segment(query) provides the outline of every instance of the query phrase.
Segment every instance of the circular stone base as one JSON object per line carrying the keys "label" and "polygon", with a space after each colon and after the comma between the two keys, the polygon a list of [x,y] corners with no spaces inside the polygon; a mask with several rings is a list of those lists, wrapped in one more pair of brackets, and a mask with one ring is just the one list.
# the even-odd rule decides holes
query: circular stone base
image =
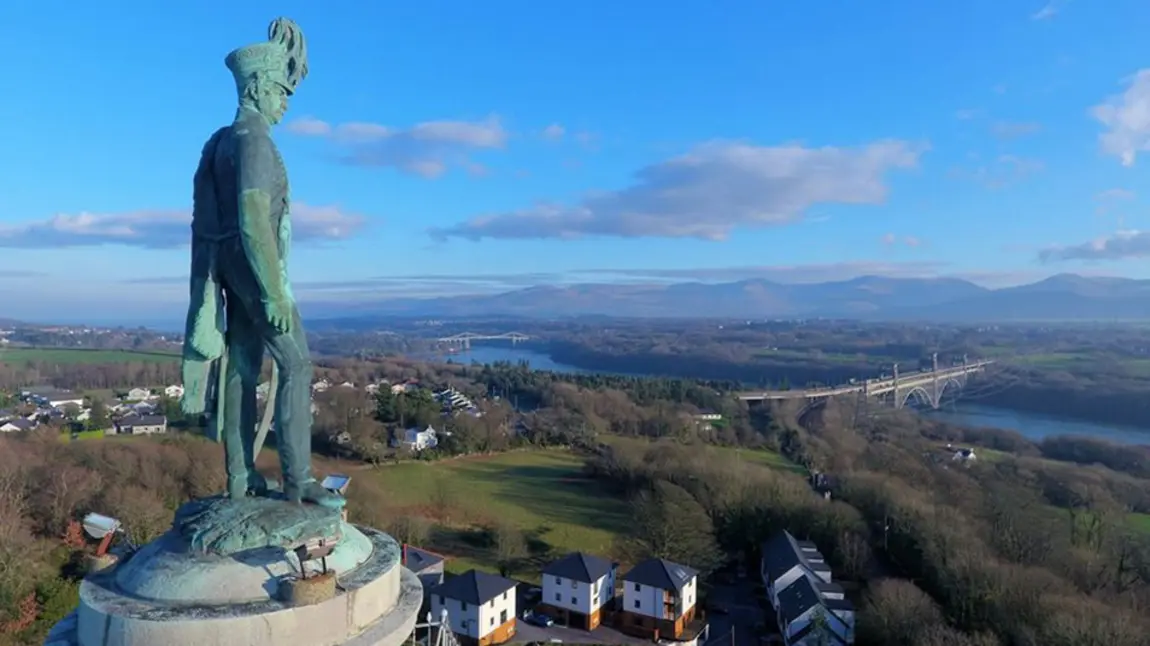
{"label": "circular stone base", "polygon": [[226,557],[208,557],[180,550],[180,541],[164,537],[147,546],[114,568],[88,576],[81,584],[79,609],[54,628],[45,644],[52,646],[279,646],[286,643],[296,646],[397,646],[411,635],[424,594],[418,578],[399,564],[400,548],[392,538],[373,529],[347,527],[371,547],[368,557],[353,566],[336,567],[329,561],[329,568],[336,571],[337,596],[312,605],[294,607],[276,598],[285,560],[245,553]]}

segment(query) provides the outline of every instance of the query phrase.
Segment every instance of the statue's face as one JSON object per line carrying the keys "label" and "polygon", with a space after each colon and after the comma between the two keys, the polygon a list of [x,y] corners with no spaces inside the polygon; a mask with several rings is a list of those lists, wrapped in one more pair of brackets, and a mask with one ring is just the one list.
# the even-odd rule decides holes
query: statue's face
{"label": "statue's face", "polygon": [[288,94],[287,89],[278,83],[270,82],[260,83],[258,105],[258,109],[268,120],[273,125],[278,124],[283,118],[288,108]]}

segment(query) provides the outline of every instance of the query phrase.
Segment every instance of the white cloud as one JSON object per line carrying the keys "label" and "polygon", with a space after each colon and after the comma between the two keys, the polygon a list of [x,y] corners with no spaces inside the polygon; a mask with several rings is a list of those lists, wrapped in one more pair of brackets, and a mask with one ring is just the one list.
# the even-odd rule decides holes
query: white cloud
{"label": "white cloud", "polygon": [[801,220],[808,208],[816,204],[878,204],[888,196],[884,178],[890,169],[915,167],[921,150],[903,141],[882,141],[858,148],[808,148],[797,145],[763,147],[731,142],[713,142],[700,145],[689,153],[637,170],[634,184],[621,190],[591,193],[575,205],[542,204],[519,211],[480,216],[453,226],[429,231],[438,240],[454,237],[476,240],[484,238],[575,238],[588,236],[700,238],[714,240],[724,239],[736,227],[756,228],[783,225]]}
{"label": "white cloud", "polygon": [[294,120],[286,125],[286,129],[293,134],[308,136],[325,136],[331,133],[331,126],[327,123],[309,116],[305,116]]}
{"label": "white cloud", "polygon": [[[0,225],[0,247],[34,248],[78,247],[117,244],[149,248],[172,248],[187,245],[190,240],[191,210],[143,210],[126,213],[102,214],[83,212],[77,214],[58,214],[40,221]],[[293,239],[300,241],[349,238],[364,224],[364,217],[346,212],[335,206],[313,206],[296,201],[292,206]]]}
{"label": "white cloud", "polygon": [[[1017,183],[1043,170],[1044,164],[1038,160],[1020,157],[1013,155],[1000,155],[992,160],[972,167],[960,167],[951,170],[950,176],[957,179],[974,181],[989,189],[1000,189]],[[979,159],[975,156],[976,164]]]}
{"label": "white cloud", "polygon": [[303,117],[287,124],[287,131],[297,135],[327,138],[341,149],[343,160],[354,165],[374,167],[392,167],[404,172],[430,178],[441,176],[451,165],[474,170],[474,164],[467,156],[473,151],[483,149],[502,149],[506,143],[508,135],[497,118],[491,117],[482,121],[431,121],[419,123],[409,128],[399,129],[368,122],[351,122],[335,125],[310,117]]}
{"label": "white cloud", "polygon": [[1118,156],[1124,166],[1133,166],[1138,152],[1150,149],[1150,67],[1139,71],[1128,80],[1128,87],[1122,94],[1110,96],[1102,103],[1091,109],[1091,115],[1107,128],[1099,137],[1102,149],[1105,153]]}
{"label": "white cloud", "polygon": [[1069,2],[1069,0],[1051,0],[1030,16],[1031,19],[1036,21],[1049,20],[1058,14]]}
{"label": "white cloud", "polygon": [[544,139],[552,141],[557,141],[563,138],[566,132],[565,128],[561,125],[556,123],[548,126],[542,130],[541,134]]}
{"label": "white cloud", "polygon": [[881,237],[881,243],[887,246],[904,245],[912,248],[921,246],[923,242],[920,238],[913,236],[906,236],[900,237],[893,233],[888,233]]}
{"label": "white cloud", "polygon": [[1080,244],[1050,247],[1039,252],[1039,259],[1043,262],[1053,262],[1073,260],[1103,261],[1150,257],[1150,231],[1124,230],[1109,236],[1102,237]]}

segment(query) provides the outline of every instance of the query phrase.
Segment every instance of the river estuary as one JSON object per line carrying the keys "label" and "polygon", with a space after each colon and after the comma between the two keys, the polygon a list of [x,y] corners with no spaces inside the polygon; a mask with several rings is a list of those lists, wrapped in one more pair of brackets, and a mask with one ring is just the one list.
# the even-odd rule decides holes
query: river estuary
{"label": "river estuary", "polygon": [[[1014,430],[1033,441],[1055,435],[1071,435],[1094,436],[1114,442],[1128,444],[1150,444],[1150,430],[1137,428],[1106,425],[1089,422],[1045,416],[1035,413],[983,406],[974,401],[964,401],[960,398],[955,404],[947,406],[945,410],[925,412],[929,416],[956,424],[971,427],[990,427]],[[554,361],[549,355],[535,350],[503,345],[477,345],[466,351],[446,356],[457,363],[491,363],[502,361],[515,363],[525,361],[534,369],[568,373],[592,373],[597,371],[583,369]]]}

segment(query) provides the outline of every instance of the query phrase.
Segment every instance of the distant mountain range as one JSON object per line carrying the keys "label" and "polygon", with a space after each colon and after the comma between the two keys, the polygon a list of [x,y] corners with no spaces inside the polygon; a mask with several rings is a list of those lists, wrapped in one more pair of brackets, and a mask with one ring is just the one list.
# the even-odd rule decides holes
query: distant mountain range
{"label": "distant mountain range", "polygon": [[867,276],[844,281],[805,284],[785,284],[756,279],[728,283],[634,284],[588,284],[532,287],[500,294],[392,300],[372,303],[351,312],[340,312],[340,319],[359,319],[379,316],[462,317],[500,316],[525,318],[587,316],[667,318],[840,318],[874,320],[910,320],[962,322],[1150,320],[1150,281],[1060,274],[1032,284],[991,290],[964,280],[952,278],[894,278]]}

